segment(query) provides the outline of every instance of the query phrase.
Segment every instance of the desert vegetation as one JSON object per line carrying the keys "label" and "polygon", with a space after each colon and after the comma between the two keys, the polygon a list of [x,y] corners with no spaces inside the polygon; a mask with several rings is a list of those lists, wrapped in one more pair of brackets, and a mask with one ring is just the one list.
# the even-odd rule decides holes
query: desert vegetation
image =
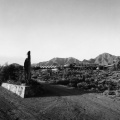
{"label": "desert vegetation", "polygon": [[[99,65],[99,69],[97,69],[98,65],[94,64],[81,64],[76,66],[76,64],[71,64],[67,67],[61,66],[56,68],[58,69],[54,71],[51,69],[42,69],[34,67],[32,67],[31,71],[31,75],[32,79],[34,79],[38,81],[44,81],[47,83],[57,85],[57,84],[64,85],[69,87],[73,87],[79,89],[87,91],[94,91],[103,92],[107,90],[119,90],[120,86],[120,70],[119,72],[120,67],[120,63],[119,61],[117,65],[112,67],[113,68],[108,68]],[[12,82],[17,84],[26,82],[25,81],[24,78],[24,71],[23,66],[22,66],[15,64],[7,65],[7,64],[3,66],[0,66],[0,82]]]}
{"label": "desert vegetation", "polygon": [[70,66],[66,68],[62,67],[64,68],[59,69],[56,71],[52,71],[51,69],[45,70],[39,69],[37,70],[33,69],[32,73],[34,78],[44,81],[51,84],[58,84],[67,86],[72,87],[83,90],[88,91],[92,91],[103,92],[107,90],[119,90],[120,86],[120,80],[119,61],[116,67],[116,69],[114,66],[110,68],[107,68],[103,66],[99,66],[99,69],[95,69],[97,68],[93,63],[93,67],[92,65],[81,65],[84,66],[80,68],[74,67],[74,64],[70,64]]}
{"label": "desert vegetation", "polygon": [[22,81],[24,79],[23,76],[24,78],[23,71],[23,67],[17,64],[9,64],[11,65],[5,64],[4,66],[0,66],[0,83],[5,82],[9,82],[9,81],[18,83]]}
{"label": "desert vegetation", "polygon": [[[89,65],[81,65],[81,67],[75,67],[75,63],[66,67],[62,66],[58,67],[56,70],[48,69],[42,69],[34,67],[32,67],[31,71],[31,75],[32,79],[37,80],[35,81],[41,82],[42,86],[45,90],[44,94],[38,94],[38,96],[33,98],[21,99],[13,94],[6,90],[1,87],[0,90],[0,95],[4,98],[8,100],[10,105],[11,106],[15,105],[14,111],[16,111],[16,115],[14,112],[14,117],[18,118],[29,119],[37,118],[38,119],[63,119],[88,119],[93,120],[100,119],[100,120],[104,119],[106,120],[111,119],[116,119],[120,116],[118,111],[120,111],[119,103],[120,103],[119,99],[120,93],[119,91],[120,87],[120,72],[119,65],[117,65],[117,68],[112,67],[108,68],[101,66],[100,65],[98,70],[93,64],[93,66]],[[0,66],[0,78],[1,82],[8,82],[12,80],[12,82],[17,83],[22,82],[24,79],[23,66],[19,66],[19,67],[13,64],[10,65]],[[114,100],[113,96],[115,95],[119,96],[117,97]],[[41,88],[39,92],[37,88],[36,92],[38,93],[41,92]],[[111,99],[105,96],[108,95],[113,99]],[[6,100],[2,100],[6,104],[7,104]],[[12,111],[11,113],[11,114],[13,115]]]}

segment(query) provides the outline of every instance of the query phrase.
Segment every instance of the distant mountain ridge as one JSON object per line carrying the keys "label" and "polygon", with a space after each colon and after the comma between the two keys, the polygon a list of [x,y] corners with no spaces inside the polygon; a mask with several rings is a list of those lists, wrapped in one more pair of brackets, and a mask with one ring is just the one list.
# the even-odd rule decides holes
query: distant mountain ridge
{"label": "distant mountain ridge", "polygon": [[113,64],[114,62],[118,62],[120,60],[120,56],[118,56],[112,55],[108,53],[105,53],[101,54],[95,58],[95,62],[96,64],[105,65]]}
{"label": "distant mountain ridge", "polygon": [[62,65],[74,63],[78,64],[82,61],[80,61],[77,59],[72,57],[66,58],[61,58],[55,57],[57,58],[54,58],[48,61],[43,62],[39,62],[39,63],[35,65],[40,66],[46,65],[44,66],[51,65]]}
{"label": "distant mountain ridge", "polygon": [[101,65],[105,65],[114,64],[112,63],[116,62],[120,60],[120,56],[118,56],[112,55],[108,53],[104,53],[99,55],[95,58],[93,58],[89,60],[85,60],[85,59],[82,61],[81,61],[77,59],[72,57],[66,58],[59,58],[57,57],[52,59],[48,61],[43,62],[39,62],[39,63],[33,65],[40,66],[57,65],[63,65],[73,63],[79,64],[82,63],[88,64],[93,63]]}

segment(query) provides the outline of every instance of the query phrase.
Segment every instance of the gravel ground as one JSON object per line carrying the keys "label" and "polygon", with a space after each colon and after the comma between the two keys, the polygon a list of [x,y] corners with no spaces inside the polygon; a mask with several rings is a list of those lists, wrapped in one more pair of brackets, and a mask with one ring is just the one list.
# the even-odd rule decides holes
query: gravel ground
{"label": "gravel ground", "polygon": [[23,99],[7,90],[1,87],[0,88],[0,120],[120,120],[120,101],[116,99],[112,99],[108,97],[104,96],[99,93],[86,93],[76,89],[58,85],[51,85],[43,83],[44,88],[46,89],[46,93],[43,95],[39,97],[27,98]]}

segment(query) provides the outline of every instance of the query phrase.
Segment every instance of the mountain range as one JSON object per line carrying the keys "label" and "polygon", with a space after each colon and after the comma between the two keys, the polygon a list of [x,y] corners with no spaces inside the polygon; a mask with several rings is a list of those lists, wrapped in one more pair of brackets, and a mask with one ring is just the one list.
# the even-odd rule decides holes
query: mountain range
{"label": "mountain range", "polygon": [[79,64],[80,62],[82,62],[77,59],[72,57],[66,58],[61,58],[55,57],[57,58],[54,58],[48,61],[36,63],[38,64],[35,65],[39,66],[43,66],[46,65],[44,66],[51,65],[62,65],[74,63]]}
{"label": "mountain range", "polygon": [[81,63],[86,64],[93,63],[101,65],[109,65],[115,63],[113,62],[118,62],[120,60],[120,56],[118,56],[112,55],[108,53],[104,53],[99,55],[95,58],[93,58],[88,60],[84,59],[85,60],[81,61],[77,59],[72,57],[66,58],[59,58],[57,57],[52,59],[48,61],[40,62],[36,64],[31,64],[34,66],[43,66],[46,65],[44,66],[49,65],[63,65],[73,63],[80,64]]}

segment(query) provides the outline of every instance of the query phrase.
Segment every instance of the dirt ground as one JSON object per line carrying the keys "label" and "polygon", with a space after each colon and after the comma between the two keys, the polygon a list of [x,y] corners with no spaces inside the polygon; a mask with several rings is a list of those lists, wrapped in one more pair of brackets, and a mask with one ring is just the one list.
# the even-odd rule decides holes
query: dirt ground
{"label": "dirt ground", "polygon": [[43,95],[38,97],[26,98],[25,99],[21,98],[13,93],[1,87],[0,88],[0,120],[120,120],[120,103],[119,99],[112,99],[103,95],[100,93],[87,93],[76,89],[58,85],[51,85],[43,83],[42,83],[45,89],[46,89],[46,93]]}

